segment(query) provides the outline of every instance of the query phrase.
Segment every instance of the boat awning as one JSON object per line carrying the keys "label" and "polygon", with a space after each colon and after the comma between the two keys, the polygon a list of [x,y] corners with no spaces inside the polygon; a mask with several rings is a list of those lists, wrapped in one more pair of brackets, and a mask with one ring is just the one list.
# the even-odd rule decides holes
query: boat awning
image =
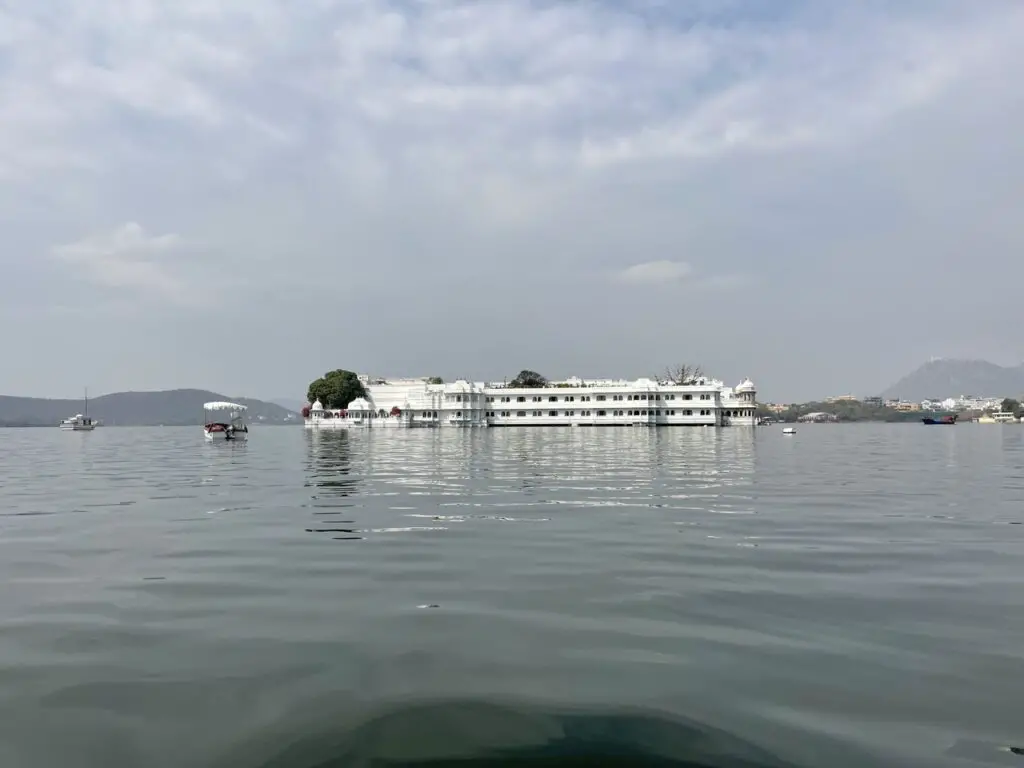
{"label": "boat awning", "polygon": [[223,401],[216,401],[214,402],[208,402],[204,404],[204,410],[247,410],[247,406],[241,404]]}

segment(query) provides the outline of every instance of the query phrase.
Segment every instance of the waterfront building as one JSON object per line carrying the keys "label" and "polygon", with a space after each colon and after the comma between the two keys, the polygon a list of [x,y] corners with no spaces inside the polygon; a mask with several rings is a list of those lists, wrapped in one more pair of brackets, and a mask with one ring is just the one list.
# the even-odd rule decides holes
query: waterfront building
{"label": "waterfront building", "polygon": [[698,426],[703,427],[752,426],[756,425],[756,386],[747,378],[735,387],[728,387],[721,381],[705,377],[684,385],[647,378],[627,380],[569,378],[563,381],[551,382],[541,388],[520,388],[501,383],[471,382],[461,379],[451,383],[433,384],[426,378],[386,379],[361,376],[367,396],[353,401],[345,410],[327,409],[318,401],[302,409],[306,428],[399,427],[606,426]]}

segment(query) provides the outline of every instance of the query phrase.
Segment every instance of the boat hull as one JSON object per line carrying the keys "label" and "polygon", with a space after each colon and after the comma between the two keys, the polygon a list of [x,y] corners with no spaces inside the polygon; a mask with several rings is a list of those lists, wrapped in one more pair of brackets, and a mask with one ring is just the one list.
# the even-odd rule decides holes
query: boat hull
{"label": "boat hull", "polygon": [[237,431],[232,434],[222,431],[218,431],[212,432],[204,429],[204,437],[207,442],[242,442],[247,441],[248,433],[243,431]]}
{"label": "boat hull", "polygon": [[59,428],[63,431],[92,431],[95,429],[95,425],[91,424],[86,425],[84,424],[66,425],[62,424]]}
{"label": "boat hull", "polygon": [[923,418],[922,423],[926,425],[955,425],[957,419],[956,415],[951,417],[943,417],[939,419],[929,418]]}

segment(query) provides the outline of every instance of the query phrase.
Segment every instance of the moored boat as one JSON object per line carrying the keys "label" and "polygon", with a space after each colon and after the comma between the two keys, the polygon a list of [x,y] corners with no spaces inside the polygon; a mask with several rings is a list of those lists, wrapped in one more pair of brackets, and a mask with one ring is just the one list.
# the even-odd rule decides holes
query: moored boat
{"label": "moored boat", "polygon": [[954,425],[958,419],[956,413],[938,418],[926,417],[922,419],[922,422],[927,425]]}
{"label": "moored boat", "polygon": [[64,419],[59,423],[59,428],[64,431],[93,431],[97,425],[96,421],[88,417],[88,394],[86,388],[84,399],[84,414],[77,414],[72,417]]}
{"label": "moored boat", "polygon": [[1014,413],[1002,411],[996,411],[998,412],[982,414],[977,420],[978,423],[1001,424],[1017,422],[1019,420]]}
{"label": "moored boat", "polygon": [[59,425],[60,429],[66,431],[91,431],[95,429],[96,424],[92,419],[82,414],[76,414],[75,416],[62,420]]}

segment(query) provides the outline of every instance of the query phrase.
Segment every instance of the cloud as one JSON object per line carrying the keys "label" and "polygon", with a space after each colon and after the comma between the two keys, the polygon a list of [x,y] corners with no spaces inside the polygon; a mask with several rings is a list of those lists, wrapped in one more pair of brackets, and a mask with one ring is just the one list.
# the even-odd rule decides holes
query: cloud
{"label": "cloud", "polygon": [[724,273],[703,275],[697,273],[692,265],[684,261],[656,260],[633,265],[613,273],[613,278],[620,283],[645,286],[658,285],[663,286],[684,285],[690,288],[704,290],[725,290],[739,288],[747,284],[749,278],[745,275]]}
{"label": "cloud", "polygon": [[182,239],[174,233],[150,237],[138,223],[128,222],[108,233],[89,236],[79,241],[54,247],[52,253],[58,260],[81,271],[85,277],[100,286],[158,296],[177,301],[185,301],[189,294],[189,287],[173,273],[171,266],[166,263],[166,257],[183,247]]}
{"label": "cloud", "polygon": [[693,268],[689,263],[677,261],[659,260],[634,265],[627,268],[618,273],[618,277],[622,282],[638,284],[657,284],[679,282],[686,280],[692,276]]}
{"label": "cloud", "polygon": [[[36,0],[0,9],[0,209],[5,213],[0,300],[7,320],[32,316],[35,330],[60,343],[70,324],[36,322],[51,305],[85,313],[73,329],[92,338],[131,333],[165,351],[146,360],[114,348],[92,380],[109,370],[111,388],[201,384],[234,391],[251,382],[273,395],[304,390],[306,374],[342,365],[375,371],[500,376],[527,363],[553,374],[613,367],[621,376],[663,365],[664,348],[644,331],[675,315],[673,291],[623,290],[622,284],[686,286],[693,310],[720,316],[713,333],[695,338],[693,351],[716,376],[755,374],[762,393],[772,395],[771,382],[824,390],[879,389],[935,351],[972,347],[1024,358],[1017,323],[1024,233],[1014,202],[1024,195],[1023,109],[1011,73],[1023,67],[1024,6],[1017,0],[828,4],[799,0],[728,2],[449,0],[321,0],[300,4],[278,0]],[[108,294],[160,298],[132,306],[133,324],[85,306],[65,280],[71,266]],[[39,368],[31,344],[0,335],[13,365],[0,391],[29,390],[67,376]],[[942,293],[918,290],[942,274],[974,281],[974,270],[1003,276],[983,292],[960,292],[955,314]],[[249,300],[194,311],[201,286],[229,274]],[[792,344],[774,348],[749,332],[770,317],[772,338],[801,338],[817,349],[841,349],[806,361]],[[254,363],[229,370],[210,365],[228,341]],[[465,344],[450,347],[419,338],[424,329],[461,329]],[[100,236],[112,222],[142,222],[171,241],[129,224]],[[585,328],[560,329],[566,314],[587,319]],[[685,242],[686,263],[663,260]],[[877,347],[897,327],[901,345]],[[731,288],[757,284],[738,301]],[[344,342],[307,343],[312,333]],[[259,365],[271,344],[276,365]],[[174,360],[177,344],[194,369]]]}

